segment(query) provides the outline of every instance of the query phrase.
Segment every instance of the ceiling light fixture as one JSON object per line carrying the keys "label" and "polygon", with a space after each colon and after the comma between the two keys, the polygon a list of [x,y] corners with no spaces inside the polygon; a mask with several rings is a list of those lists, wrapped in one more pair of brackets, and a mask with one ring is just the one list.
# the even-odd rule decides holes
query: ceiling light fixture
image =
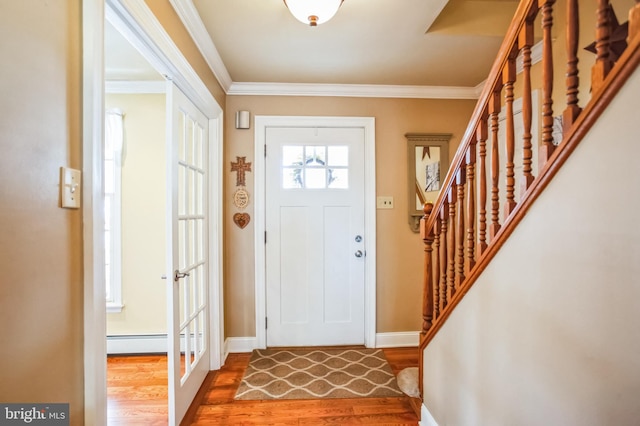
{"label": "ceiling light fixture", "polygon": [[343,0],[283,0],[285,4],[294,17],[301,22],[313,27],[328,21],[334,16],[342,4]]}

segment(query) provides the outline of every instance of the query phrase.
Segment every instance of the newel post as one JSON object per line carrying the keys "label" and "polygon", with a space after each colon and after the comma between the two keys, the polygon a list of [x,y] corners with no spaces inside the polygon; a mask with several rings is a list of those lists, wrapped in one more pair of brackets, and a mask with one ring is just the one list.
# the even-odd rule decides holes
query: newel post
{"label": "newel post", "polygon": [[432,246],[434,239],[434,234],[433,227],[427,229],[427,223],[433,209],[433,203],[425,203],[423,209],[424,215],[420,223],[420,235],[424,242],[424,270],[423,293],[423,298],[422,315],[423,319],[421,335],[421,341],[431,327],[433,322],[434,302],[434,294],[432,260]]}

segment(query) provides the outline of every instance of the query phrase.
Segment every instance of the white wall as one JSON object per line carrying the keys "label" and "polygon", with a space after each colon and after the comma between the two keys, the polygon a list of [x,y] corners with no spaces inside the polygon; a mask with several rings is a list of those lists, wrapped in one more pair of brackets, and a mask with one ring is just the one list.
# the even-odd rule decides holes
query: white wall
{"label": "white wall", "polygon": [[536,202],[512,235],[424,352],[424,403],[439,425],[637,425],[640,418],[640,328],[637,323],[640,312],[640,229],[638,225],[640,175],[637,171],[640,147],[637,131],[640,114],[640,69],[632,77]]}
{"label": "white wall", "polygon": [[165,228],[166,170],[165,151],[166,147],[165,130],[166,103],[164,94],[111,94],[106,96],[106,108],[120,108],[124,113],[126,152],[122,174],[122,270],[124,307],[121,313],[107,314],[107,335],[166,334],[166,281],[160,278],[165,272],[166,256],[165,252],[166,240]]}

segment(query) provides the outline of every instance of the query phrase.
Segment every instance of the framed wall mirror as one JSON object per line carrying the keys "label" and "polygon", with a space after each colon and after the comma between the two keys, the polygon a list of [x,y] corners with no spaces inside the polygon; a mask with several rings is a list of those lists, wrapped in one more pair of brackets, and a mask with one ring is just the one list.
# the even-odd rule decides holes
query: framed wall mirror
{"label": "framed wall mirror", "polygon": [[424,214],[423,205],[427,202],[435,202],[438,195],[449,166],[449,142],[452,134],[413,133],[404,134],[407,140],[408,154],[408,201],[409,224],[413,232],[419,232],[420,220]]}

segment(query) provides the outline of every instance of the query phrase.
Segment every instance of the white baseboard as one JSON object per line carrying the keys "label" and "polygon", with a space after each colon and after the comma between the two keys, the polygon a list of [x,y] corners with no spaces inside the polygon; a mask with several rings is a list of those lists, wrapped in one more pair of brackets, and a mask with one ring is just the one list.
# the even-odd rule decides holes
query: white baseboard
{"label": "white baseboard", "polygon": [[[395,332],[391,333],[376,333],[376,348],[405,347],[417,347],[419,344],[419,332]],[[229,337],[225,339],[223,355],[225,360],[229,353],[246,353],[251,352],[258,347],[257,337]]]}
{"label": "white baseboard", "polygon": [[419,344],[419,340],[420,332],[416,331],[417,332],[402,332],[380,333],[376,333],[376,348],[406,347],[417,347]]}
{"label": "white baseboard", "polygon": [[252,352],[253,350],[258,348],[257,339],[256,337],[229,337],[225,339],[224,346],[224,350],[223,354],[225,361],[229,353],[245,353]]}
{"label": "white baseboard", "polygon": [[158,335],[136,335],[114,336],[107,336],[107,354],[126,354],[149,353],[167,353],[167,336],[162,334]]}
{"label": "white baseboard", "polygon": [[427,408],[424,404],[422,404],[421,409],[421,421],[419,422],[420,426],[438,426],[438,424],[433,417]]}

